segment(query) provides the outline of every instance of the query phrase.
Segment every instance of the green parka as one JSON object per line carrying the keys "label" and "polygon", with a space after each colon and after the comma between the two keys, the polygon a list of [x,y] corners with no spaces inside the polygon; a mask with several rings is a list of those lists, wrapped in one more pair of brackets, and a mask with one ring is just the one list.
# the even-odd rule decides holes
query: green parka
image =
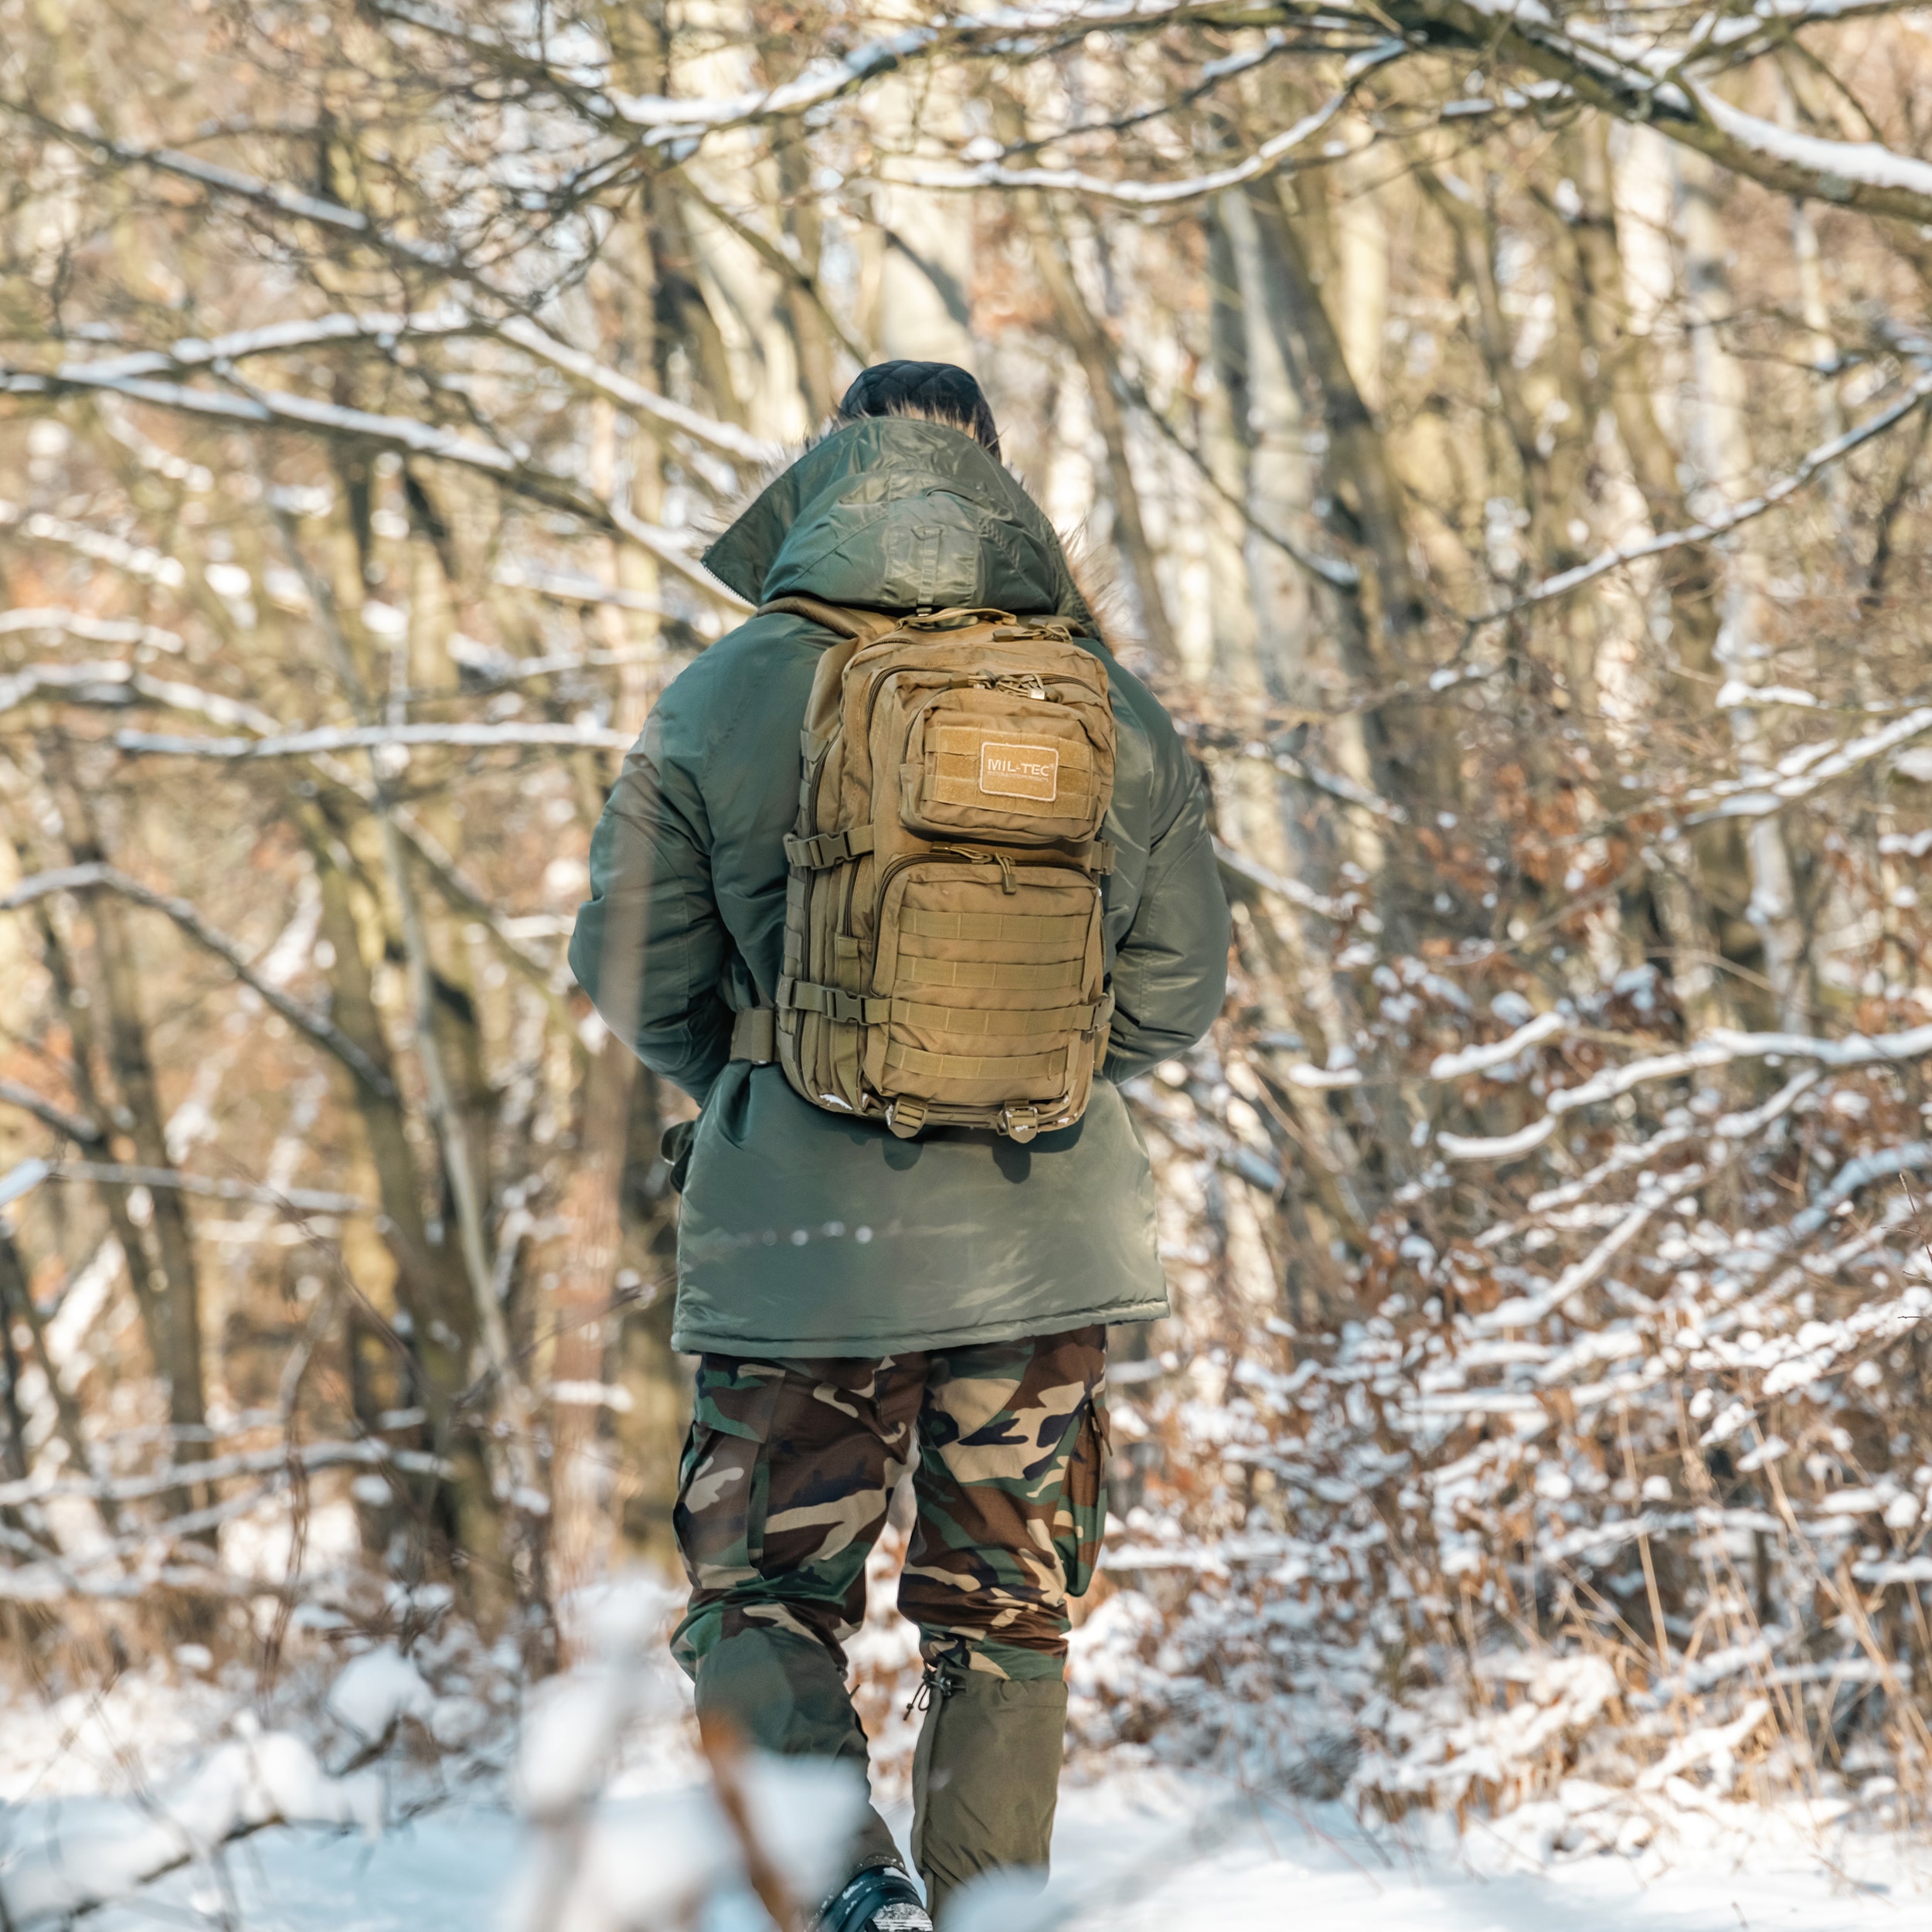
{"label": "green parka", "polygon": [[733,1012],[773,1002],[779,976],[787,870],[781,844],[798,810],[800,728],[818,655],[832,635],[795,614],[755,616],[703,653],[665,692],[626,762],[592,840],[590,900],[579,910],[570,965],[611,1028],[702,1106],[682,1199],[674,1346],[751,1356],[871,1356],[1155,1317],[1166,1311],[1148,1156],[1114,1082],[1183,1050],[1206,1030],[1223,998],[1228,927],[1199,778],[1159,703],[1100,645],[1049,523],[1014,478],[968,435],[917,420],[877,417],[845,427],[814,447],[774,481],[705,555],[708,568],[754,604],[791,594],[893,612],[967,605],[1070,619],[1108,669],[1119,729],[1115,790],[1104,832],[1118,855],[1104,900],[1115,1012],[1105,1070],[1080,1122],[1022,1146],[989,1131],[947,1128],[901,1141],[882,1125],[838,1117],[798,1097],[777,1067],[728,1060]]}

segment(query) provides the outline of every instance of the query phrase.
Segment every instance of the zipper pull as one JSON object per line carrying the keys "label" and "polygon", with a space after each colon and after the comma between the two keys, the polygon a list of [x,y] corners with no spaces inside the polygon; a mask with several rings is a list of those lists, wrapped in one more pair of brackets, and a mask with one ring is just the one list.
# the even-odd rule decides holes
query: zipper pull
{"label": "zipper pull", "polygon": [[1017,890],[1017,882],[1014,867],[1011,860],[1003,852],[994,855],[1001,869],[1002,893],[1009,895],[1015,893]]}

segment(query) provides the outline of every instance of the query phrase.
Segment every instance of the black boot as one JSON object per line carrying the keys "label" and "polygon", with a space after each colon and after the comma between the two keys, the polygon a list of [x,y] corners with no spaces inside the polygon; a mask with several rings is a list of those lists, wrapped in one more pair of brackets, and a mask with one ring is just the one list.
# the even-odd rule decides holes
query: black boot
{"label": "black boot", "polygon": [[933,1932],[933,1925],[913,1882],[897,1864],[870,1865],[855,1875],[838,1893],[825,1903],[811,1923],[811,1932]]}

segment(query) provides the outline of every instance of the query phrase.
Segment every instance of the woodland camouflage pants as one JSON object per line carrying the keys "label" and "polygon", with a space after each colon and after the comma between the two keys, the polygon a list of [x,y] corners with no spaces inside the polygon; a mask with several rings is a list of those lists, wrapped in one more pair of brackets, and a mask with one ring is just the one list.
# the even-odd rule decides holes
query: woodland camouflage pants
{"label": "woodland camouflage pants", "polygon": [[[865,1615],[866,1560],[916,1447],[916,1520],[898,1593],[900,1609],[920,1628],[930,1696],[914,1763],[913,1855],[936,1911],[969,1879],[988,1869],[1046,1866],[1061,1759],[1070,1597],[1084,1594],[1095,1566],[1105,1511],[1104,1328],[1097,1326],[1035,1338],[871,1359],[758,1360],[702,1356],[674,1522],[693,1593],[672,1645],[696,1684],[700,1716],[722,1716],[765,1750],[842,1757],[863,1772],[867,1746],[846,1690],[843,1644]],[[859,1832],[852,1868],[897,1861],[890,1832],[874,1812]]]}
{"label": "woodland camouflage pants", "polygon": [[865,1563],[917,1442],[917,1517],[897,1599],[903,1614],[920,1628],[924,1657],[1006,1679],[1060,1679],[1066,1648],[1069,1597],[1083,1594],[1094,1573],[1104,1517],[1104,1330],[1098,1326],[1039,1338],[888,1357],[772,1361],[702,1356],[674,1522],[693,1590],[673,1648],[688,1672],[722,1640],[748,1628],[782,1629],[818,1640],[842,1663],[842,1643],[865,1615]]}

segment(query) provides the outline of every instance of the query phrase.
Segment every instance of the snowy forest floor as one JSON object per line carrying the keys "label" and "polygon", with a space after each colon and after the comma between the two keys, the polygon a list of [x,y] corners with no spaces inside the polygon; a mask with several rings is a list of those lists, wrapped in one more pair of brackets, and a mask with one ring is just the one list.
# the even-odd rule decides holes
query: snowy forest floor
{"label": "snowy forest floor", "polygon": [[[1682,1837],[1670,1855],[1602,1855],[1549,1862],[1537,1855],[1536,1821],[1518,1817],[1454,1838],[1434,1828],[1366,1834],[1338,1807],[1248,1803],[1204,1778],[1157,1774],[1102,1774],[1069,1784],[1061,1805],[1053,1892],[1066,1900],[1068,1925],[1230,1932],[1291,1925],[1299,1932],[1540,1932],[1553,1924],[1631,1932],[1775,1927],[1817,1932],[1920,1923],[1932,1899],[1932,1860],[1889,1838],[1840,1835],[1788,1815],[1749,1811],[1729,1829]],[[225,1883],[208,1868],[177,1873],[97,1920],[97,1932],[135,1932],[213,1923],[252,1932],[466,1932],[492,1926],[524,1852],[520,1828],[504,1808],[470,1802],[429,1814],[371,1842],[359,1836],[277,1828],[243,1842],[224,1860]],[[720,1932],[736,1913],[713,1914]]]}
{"label": "snowy forest floor", "polygon": [[[710,1825],[687,1686],[664,1641],[678,1595],[635,1575],[587,1592],[571,1617],[582,1663],[529,1688],[512,1646],[481,1652],[454,1624],[403,1655],[393,1643],[304,1650],[266,1689],[253,1670],[191,1648],[61,1697],[0,1684],[0,1923],[38,1932],[80,1920],[93,1932],[604,1932],[692,1922],[666,1907]],[[951,1917],[946,1932],[1539,1932],[1555,1923],[1587,1932],[1854,1932],[1932,1923],[1932,1842],[1888,1827],[1878,1784],[1817,1803],[1738,1803],[1682,1777],[1617,1791],[1577,1776],[1496,1818],[1414,1810],[1398,1825],[1366,1825],[1348,1804],[1296,1799],[1279,1782],[1246,1788],[1202,1767],[1165,1762],[1159,1733],[1151,1744],[1077,1746],[1063,1781],[1051,1884],[1045,1897],[995,1891]],[[903,1842],[917,1649],[878,1563],[868,1624],[853,1646],[862,1707],[875,1706],[875,1793]],[[822,1845],[813,1807],[852,1800],[797,1790],[758,1798],[767,1843],[783,1865],[785,1838]],[[728,1881],[695,1923],[701,1932],[759,1932],[770,1924],[746,1893]],[[280,1753],[272,1804],[251,1798],[247,1766]],[[344,1821],[337,1828],[256,1824],[275,1815]]]}
{"label": "snowy forest floor", "polygon": [[[994,1897],[952,1922],[968,1932],[1032,1932],[1050,1927],[1222,1932],[1287,1926],[1304,1932],[1539,1932],[1552,1924],[1645,1932],[1847,1932],[1925,1923],[1932,1907],[1932,1848],[1827,1808],[1690,1801],[1684,1790],[1654,1794],[1654,1833],[1639,1851],[1590,1850],[1589,1811],[1608,1794],[1572,1779],[1554,1799],[1455,1830],[1447,1818],[1417,1812],[1399,1825],[1366,1828],[1345,1806],[1244,1791],[1205,1771],[1151,1764],[1144,1747],[1077,1757],[1062,1792],[1052,1887],[1045,1900]],[[437,1791],[406,1748],[393,1749],[376,1765],[384,1831],[276,1826],[236,1838],[93,1914],[95,1932],[505,1932],[540,1849],[512,1801],[531,1753],[512,1726],[495,1768],[474,1758],[461,1787]],[[222,1737],[250,1734],[245,1706],[212,1683],[167,1682],[157,1673],[130,1673],[105,1695],[0,1709],[0,1816],[71,1831],[92,1792],[170,1790]],[[663,1855],[647,1808],[689,1782],[696,1767],[680,1712],[658,1702],[607,1794],[643,1799],[634,1855],[644,1862]],[[702,1917],[703,1932],[750,1932],[763,1922],[743,1894],[725,1893]],[[22,1849],[17,1828],[0,1849],[0,1872]],[[325,1758],[334,1754],[325,1719],[313,1733]],[[604,1842],[620,1862],[628,1855],[621,1832]],[[903,1803],[888,1811],[902,1835],[909,1820]],[[589,1932],[600,1913],[564,1915]]]}

